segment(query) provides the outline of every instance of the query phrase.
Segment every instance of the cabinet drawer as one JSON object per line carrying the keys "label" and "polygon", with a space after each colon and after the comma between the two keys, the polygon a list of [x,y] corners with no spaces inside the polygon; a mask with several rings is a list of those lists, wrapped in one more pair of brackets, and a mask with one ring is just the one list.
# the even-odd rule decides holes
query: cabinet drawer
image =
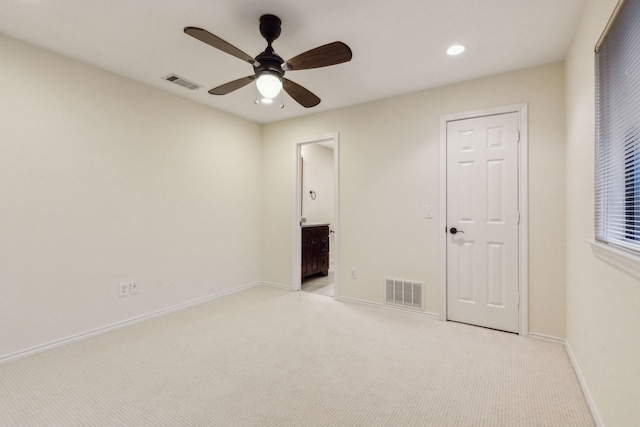
{"label": "cabinet drawer", "polygon": [[329,251],[329,238],[327,237],[323,237],[325,238],[320,239],[320,253],[328,253]]}

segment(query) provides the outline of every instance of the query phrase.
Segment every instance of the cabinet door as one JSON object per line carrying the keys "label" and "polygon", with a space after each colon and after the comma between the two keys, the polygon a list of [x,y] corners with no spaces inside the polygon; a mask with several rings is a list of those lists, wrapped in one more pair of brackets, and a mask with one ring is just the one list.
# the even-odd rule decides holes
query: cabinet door
{"label": "cabinet door", "polygon": [[311,253],[310,259],[311,263],[309,267],[309,274],[315,274],[321,271],[320,267],[320,263],[321,243],[320,239],[314,239],[310,241],[311,247],[310,253]]}
{"label": "cabinet door", "polygon": [[321,274],[325,276],[328,275],[329,265],[329,258],[328,253],[323,253],[321,256],[320,265]]}
{"label": "cabinet door", "polygon": [[320,239],[321,249],[321,253],[326,254],[324,253],[329,253],[329,239],[328,237],[324,237]]}
{"label": "cabinet door", "polygon": [[303,279],[310,274],[309,270],[311,251],[311,242],[308,240],[303,240],[302,243],[301,272],[301,276]]}

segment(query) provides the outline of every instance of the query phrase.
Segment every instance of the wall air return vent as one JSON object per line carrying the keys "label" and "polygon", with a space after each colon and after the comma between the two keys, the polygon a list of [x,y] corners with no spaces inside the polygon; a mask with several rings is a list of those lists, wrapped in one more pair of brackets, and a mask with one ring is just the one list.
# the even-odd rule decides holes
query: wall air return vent
{"label": "wall air return vent", "polygon": [[176,84],[182,86],[191,90],[196,90],[203,86],[193,82],[179,76],[175,74],[170,74],[170,75],[163,77],[163,79]]}
{"label": "wall air return vent", "polygon": [[423,283],[390,278],[385,278],[386,282],[386,303],[410,308],[421,309],[423,308]]}

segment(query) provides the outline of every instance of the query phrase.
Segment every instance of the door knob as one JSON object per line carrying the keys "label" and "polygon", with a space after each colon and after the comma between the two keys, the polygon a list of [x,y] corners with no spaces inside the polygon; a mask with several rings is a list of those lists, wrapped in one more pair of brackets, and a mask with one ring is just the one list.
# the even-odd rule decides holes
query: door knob
{"label": "door knob", "polygon": [[464,231],[460,230],[456,229],[458,228],[453,227],[451,228],[450,229],[450,233],[455,235],[456,234],[459,232],[460,233],[464,233]]}

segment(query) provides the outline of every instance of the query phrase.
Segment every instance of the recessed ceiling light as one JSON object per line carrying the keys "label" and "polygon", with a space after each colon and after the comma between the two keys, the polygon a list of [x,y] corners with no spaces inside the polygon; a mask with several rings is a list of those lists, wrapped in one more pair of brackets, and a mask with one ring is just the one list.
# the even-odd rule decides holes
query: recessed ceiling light
{"label": "recessed ceiling light", "polygon": [[454,45],[448,48],[447,50],[447,54],[451,56],[459,55],[460,54],[466,50],[465,46],[461,45],[457,44],[459,45]]}

